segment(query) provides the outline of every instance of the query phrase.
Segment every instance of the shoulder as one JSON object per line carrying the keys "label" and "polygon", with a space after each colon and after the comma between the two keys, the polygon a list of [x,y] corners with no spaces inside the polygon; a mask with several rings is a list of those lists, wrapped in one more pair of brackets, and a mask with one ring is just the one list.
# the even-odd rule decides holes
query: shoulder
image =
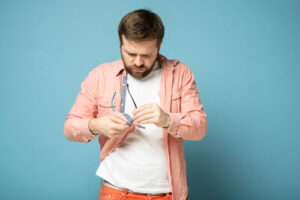
{"label": "shoulder", "polygon": [[122,69],[123,68],[123,64],[122,60],[116,60],[116,61],[104,63],[97,66],[90,71],[90,75],[91,74],[95,76],[98,76],[102,74],[104,74],[108,76],[111,74],[116,73]]}
{"label": "shoulder", "polygon": [[183,74],[184,73],[192,73],[190,68],[186,64],[182,62],[178,59],[169,59],[163,56],[160,57],[160,61],[167,69],[172,70],[174,70],[175,73]]}

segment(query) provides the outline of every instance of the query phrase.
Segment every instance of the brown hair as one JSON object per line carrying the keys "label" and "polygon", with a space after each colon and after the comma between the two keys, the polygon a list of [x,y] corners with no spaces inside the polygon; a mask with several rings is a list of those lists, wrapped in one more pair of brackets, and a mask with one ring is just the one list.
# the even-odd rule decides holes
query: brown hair
{"label": "brown hair", "polygon": [[124,35],[128,40],[139,41],[143,41],[148,40],[157,39],[157,43],[158,47],[161,43],[164,35],[164,26],[159,16],[149,10],[141,9],[130,12],[121,19],[118,29],[118,32],[121,45],[122,45],[122,35]]}

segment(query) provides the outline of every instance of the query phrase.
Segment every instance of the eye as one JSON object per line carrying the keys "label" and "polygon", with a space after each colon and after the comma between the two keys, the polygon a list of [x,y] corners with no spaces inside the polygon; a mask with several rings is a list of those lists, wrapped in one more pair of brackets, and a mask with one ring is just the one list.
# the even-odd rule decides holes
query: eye
{"label": "eye", "polygon": [[152,56],[150,55],[143,55],[144,58],[150,58]]}
{"label": "eye", "polygon": [[137,55],[135,54],[129,53],[127,54],[131,57],[135,57]]}

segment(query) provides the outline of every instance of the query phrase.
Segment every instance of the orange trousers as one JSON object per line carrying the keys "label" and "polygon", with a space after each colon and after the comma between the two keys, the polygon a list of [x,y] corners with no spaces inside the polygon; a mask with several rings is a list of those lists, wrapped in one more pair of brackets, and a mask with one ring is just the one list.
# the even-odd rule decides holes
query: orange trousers
{"label": "orange trousers", "polygon": [[163,194],[161,195],[151,195],[143,194],[128,192],[128,190],[127,189],[121,190],[119,190],[102,185],[101,188],[99,198],[99,200],[172,200],[172,194],[170,193]]}

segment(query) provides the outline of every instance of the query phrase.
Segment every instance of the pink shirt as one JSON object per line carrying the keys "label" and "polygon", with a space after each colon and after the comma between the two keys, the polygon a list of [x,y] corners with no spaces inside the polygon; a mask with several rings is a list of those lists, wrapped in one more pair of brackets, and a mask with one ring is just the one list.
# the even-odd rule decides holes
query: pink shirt
{"label": "pink shirt", "polygon": [[[201,140],[204,136],[207,130],[207,126],[206,115],[203,111],[203,107],[201,103],[192,72],[185,64],[181,63],[177,60],[169,60],[161,55],[159,61],[162,68],[161,81],[159,95],[161,108],[166,112],[170,114],[171,119],[171,123],[169,127],[163,129],[164,146],[166,159],[168,168],[168,175],[172,190],[173,200],[185,200],[188,194],[188,190],[186,176],[186,165],[184,155],[184,144],[183,140]],[[72,108],[65,121],[64,133],[69,140],[81,142],[88,142],[96,137],[89,132],[88,123],[91,118],[100,117],[113,114],[112,103],[112,98],[115,92],[117,93],[113,102],[114,110],[119,112],[121,103],[122,79],[126,74],[122,60],[107,63],[97,67],[90,72],[88,76],[83,82],[81,86],[81,90]],[[101,150],[100,156],[100,160],[103,161],[105,157],[123,142],[128,132],[122,136],[112,139],[100,134],[98,138]]]}

